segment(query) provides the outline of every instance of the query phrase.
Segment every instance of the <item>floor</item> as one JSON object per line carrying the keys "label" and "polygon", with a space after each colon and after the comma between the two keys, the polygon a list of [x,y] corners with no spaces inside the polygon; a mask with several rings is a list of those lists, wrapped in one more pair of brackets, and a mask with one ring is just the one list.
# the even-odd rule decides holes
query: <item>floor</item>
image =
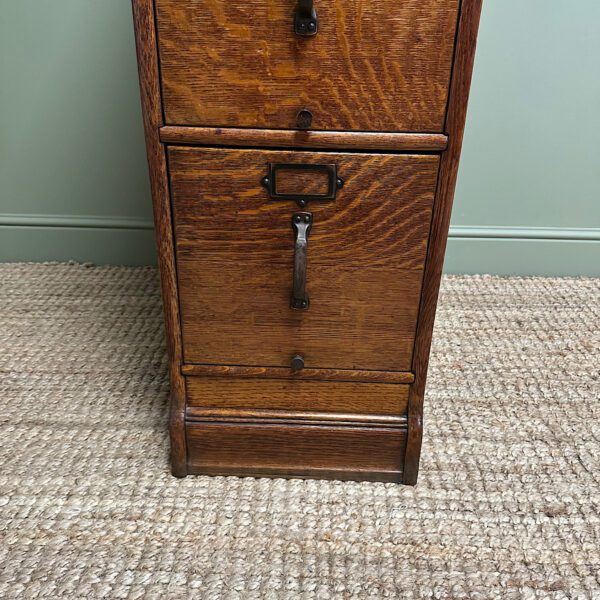
{"label": "floor", "polygon": [[600,280],[452,276],[444,280],[435,338],[426,408],[425,435],[420,478],[417,488],[386,484],[191,477],[179,481],[169,475],[166,428],[168,387],[157,273],[153,268],[96,267],[76,264],[0,265],[0,598],[193,598],[208,599],[501,598],[600,599]]}

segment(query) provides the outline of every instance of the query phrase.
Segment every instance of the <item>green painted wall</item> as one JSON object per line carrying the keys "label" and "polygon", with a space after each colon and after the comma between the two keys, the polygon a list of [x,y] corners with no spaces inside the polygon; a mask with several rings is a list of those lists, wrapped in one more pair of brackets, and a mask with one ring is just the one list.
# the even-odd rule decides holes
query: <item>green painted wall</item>
{"label": "green painted wall", "polygon": [[[109,263],[143,264],[154,261],[150,200],[140,114],[130,0],[0,0],[0,260],[74,260]],[[600,3],[595,0],[562,1],[558,0],[485,0],[476,67],[446,267],[447,271],[535,274],[600,274]]]}
{"label": "green painted wall", "polygon": [[0,261],[29,260],[68,260],[138,264],[154,260],[151,205],[143,136],[130,0],[0,0],[0,205]]}

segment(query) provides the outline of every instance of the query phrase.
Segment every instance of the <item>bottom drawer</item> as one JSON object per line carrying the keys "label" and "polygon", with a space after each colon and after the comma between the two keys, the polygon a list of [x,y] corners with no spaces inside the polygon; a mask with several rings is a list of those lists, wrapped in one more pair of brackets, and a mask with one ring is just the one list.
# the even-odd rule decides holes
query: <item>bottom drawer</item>
{"label": "bottom drawer", "polygon": [[186,427],[188,462],[188,472],[194,474],[302,477],[400,482],[406,445],[406,431],[400,428],[384,427],[336,427],[309,425],[230,423],[188,423]]}

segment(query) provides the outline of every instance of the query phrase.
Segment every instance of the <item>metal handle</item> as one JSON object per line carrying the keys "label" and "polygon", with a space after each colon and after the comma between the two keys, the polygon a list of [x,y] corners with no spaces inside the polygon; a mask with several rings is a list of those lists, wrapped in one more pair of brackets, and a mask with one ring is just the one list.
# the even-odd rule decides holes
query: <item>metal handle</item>
{"label": "metal handle", "polygon": [[319,23],[317,14],[313,4],[313,0],[299,0],[294,15],[294,30],[297,35],[308,37],[316,35],[319,27]]}
{"label": "metal handle", "polygon": [[312,213],[304,212],[294,213],[292,220],[292,225],[295,235],[294,273],[293,274],[293,291],[291,303],[292,308],[297,309],[308,309],[309,305],[309,298],[306,292],[307,259],[308,257],[308,238],[312,225]]}

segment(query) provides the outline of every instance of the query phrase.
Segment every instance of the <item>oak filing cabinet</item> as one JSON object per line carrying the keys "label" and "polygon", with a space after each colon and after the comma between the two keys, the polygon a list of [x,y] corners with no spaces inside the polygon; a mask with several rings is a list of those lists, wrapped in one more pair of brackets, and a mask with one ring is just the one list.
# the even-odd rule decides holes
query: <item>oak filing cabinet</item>
{"label": "oak filing cabinet", "polygon": [[172,473],[176,474],[229,474],[416,482],[421,447],[423,403],[430,346],[465,118],[482,0],[133,0],[143,111],[151,181],[170,364],[171,399],[170,420]]}

